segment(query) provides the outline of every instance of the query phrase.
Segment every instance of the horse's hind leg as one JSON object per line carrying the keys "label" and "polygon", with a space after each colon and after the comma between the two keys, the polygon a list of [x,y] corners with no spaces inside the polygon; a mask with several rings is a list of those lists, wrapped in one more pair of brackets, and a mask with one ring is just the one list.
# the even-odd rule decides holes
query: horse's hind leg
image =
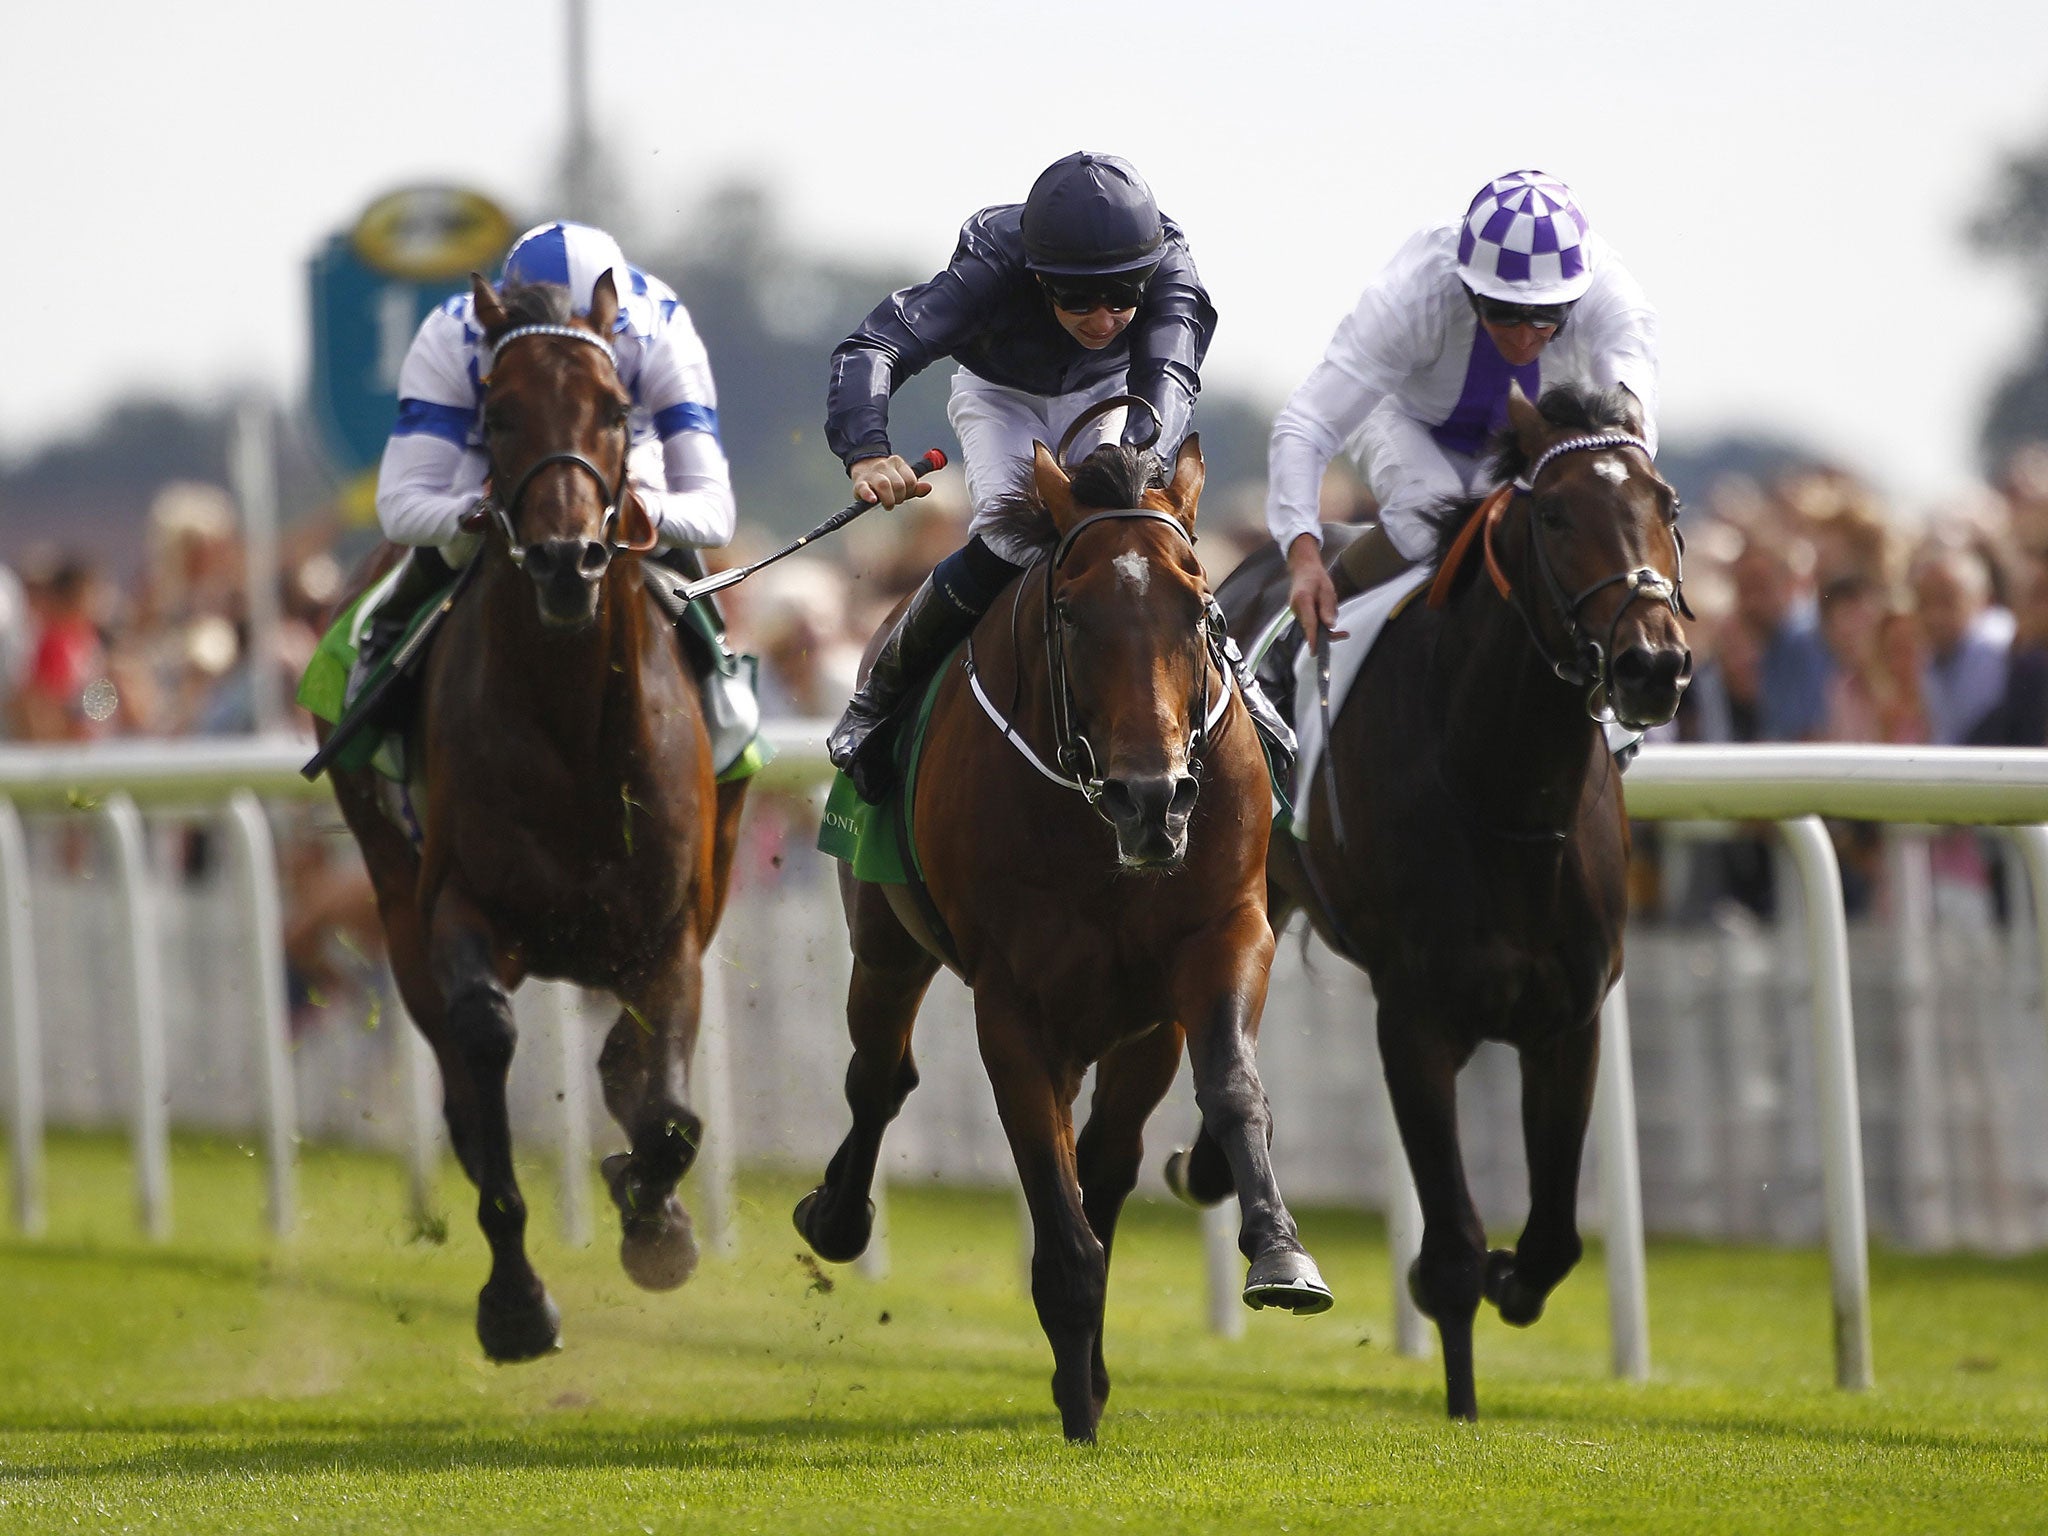
{"label": "horse's hind leg", "polygon": [[1422,1250],[1409,1271],[1409,1289],[1419,1309],[1435,1320],[1443,1350],[1449,1415],[1454,1418],[1477,1419],[1472,1349],[1473,1321],[1481,1298],[1486,1238],[1466,1185],[1456,1126],[1455,1079],[1462,1062],[1452,1045],[1410,1014],[1382,1004],[1378,1033],[1390,1096],[1424,1216]]}
{"label": "horse's hind leg", "polygon": [[910,1043],[918,1005],[940,964],[902,927],[879,887],[857,883],[847,895],[855,962],[848,995],[848,1026],[854,1048],[844,1088],[853,1119],[852,1127],[828,1164],[823,1183],[803,1198],[794,1212],[795,1226],[818,1256],[833,1262],[849,1262],[865,1250],[872,1233],[873,1211],[870,1192],[883,1134],[919,1080]]}
{"label": "horse's hind leg", "polygon": [[1598,1027],[1592,1023],[1521,1052],[1523,1126],[1531,1192],[1530,1214],[1513,1253],[1498,1250],[1488,1256],[1484,1291],[1508,1323],[1525,1327],[1541,1316],[1547,1296],[1577,1263],[1583,1251],[1576,1221],[1581,1162],[1597,1070]]}
{"label": "horse's hind leg", "polygon": [[[1136,1184],[1143,1153],[1142,1129],[1171,1086],[1181,1058],[1181,1032],[1169,1023],[1118,1047],[1099,1060],[1088,1118],[1077,1139],[1076,1162],[1084,1215],[1104,1251],[1105,1272],[1111,1257],[1115,1228],[1124,1202]],[[1111,1389],[1103,1352],[1102,1330],[1098,1319],[1091,1366],[1094,1413],[1099,1418]]]}
{"label": "horse's hind leg", "polygon": [[1031,1214],[1034,1236],[1031,1275],[1033,1301],[1054,1356],[1053,1396],[1069,1441],[1093,1442],[1100,1413],[1095,1370],[1106,1288],[1106,1252],[1087,1218],[1078,1181],[1070,1108],[1078,1083],[1078,1071],[1070,1080],[1045,1060],[1040,1024],[1026,1017],[1013,999],[985,983],[975,989],[979,1044]]}
{"label": "horse's hind leg", "polygon": [[477,1331],[486,1353],[500,1362],[531,1358],[556,1347],[560,1316],[523,1249],[527,1210],[514,1173],[505,1086],[517,1038],[508,990],[499,973],[495,947],[480,914],[456,892],[444,888],[438,900],[428,951],[434,981],[446,1004],[445,1025],[431,1036],[443,1071],[451,1136],[479,1193],[478,1219],[492,1252],[492,1270],[478,1300]]}
{"label": "horse's hind leg", "polygon": [[1280,1192],[1270,1159],[1270,1110],[1253,1056],[1274,941],[1262,909],[1244,906],[1184,945],[1176,960],[1171,988],[1185,1034],[1205,1133],[1226,1160],[1241,1207],[1240,1248],[1250,1262],[1244,1294],[1246,1304],[1312,1314],[1329,1309],[1332,1295],[1302,1244]]}
{"label": "horse's hind leg", "polygon": [[601,1168],[621,1219],[620,1263],[630,1279],[646,1290],[670,1290],[682,1285],[693,1274],[700,1256],[691,1220],[675,1190],[697,1155],[703,1132],[702,1119],[688,1107],[689,1072],[700,1019],[703,953],[696,929],[686,926],[668,963],[646,981],[621,991],[622,1009],[599,1055],[599,1076],[608,1109],[628,1139],[629,1152],[605,1157]]}

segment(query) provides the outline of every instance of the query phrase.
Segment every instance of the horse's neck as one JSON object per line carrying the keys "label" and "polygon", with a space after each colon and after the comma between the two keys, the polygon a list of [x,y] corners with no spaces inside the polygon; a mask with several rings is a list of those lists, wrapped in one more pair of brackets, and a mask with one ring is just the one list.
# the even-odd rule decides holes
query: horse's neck
{"label": "horse's neck", "polygon": [[641,688],[640,652],[645,632],[644,596],[629,568],[619,564],[605,577],[606,587],[591,625],[579,631],[550,631],[541,624],[531,582],[508,562],[486,573],[483,583],[484,664],[494,697],[519,700],[523,712],[569,757],[593,754],[617,734],[606,729],[620,711],[638,708]]}
{"label": "horse's neck", "polygon": [[1429,683],[1440,718],[1444,782],[1488,825],[1500,830],[1535,832],[1569,827],[1576,812],[1590,767],[1599,761],[1582,693],[1558,678],[1533,643],[1525,623],[1481,574],[1440,619]]}
{"label": "horse's neck", "polygon": [[1045,560],[1034,564],[988,608],[972,635],[976,674],[991,703],[1048,762],[1056,748],[1046,625],[1046,584],[1051,578]]}

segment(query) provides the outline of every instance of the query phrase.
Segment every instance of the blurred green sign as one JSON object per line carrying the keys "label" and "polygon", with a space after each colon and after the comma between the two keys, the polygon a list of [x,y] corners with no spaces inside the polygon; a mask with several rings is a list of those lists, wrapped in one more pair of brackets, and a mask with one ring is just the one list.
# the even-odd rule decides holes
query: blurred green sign
{"label": "blurred green sign", "polygon": [[351,229],[330,239],[310,262],[312,329],[310,402],[325,448],[344,474],[355,475],[375,467],[396,416],[398,372],[420,322],[433,307],[467,287],[470,271],[494,272],[515,233],[508,214],[480,194],[456,188],[420,187],[399,190],[375,201]]}

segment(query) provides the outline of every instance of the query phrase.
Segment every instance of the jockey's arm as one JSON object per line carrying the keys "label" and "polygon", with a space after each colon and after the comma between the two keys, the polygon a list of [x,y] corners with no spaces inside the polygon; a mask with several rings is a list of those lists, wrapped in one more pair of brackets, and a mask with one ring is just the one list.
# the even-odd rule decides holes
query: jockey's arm
{"label": "jockey's arm", "polygon": [[736,508],[727,462],[718,433],[715,385],[706,351],[686,311],[677,303],[665,308],[660,329],[644,343],[637,375],[637,394],[660,442],[637,445],[628,464],[635,488],[664,546],[718,547],[730,542],[736,527]]}
{"label": "jockey's arm", "polygon": [[450,548],[466,539],[459,522],[475,506],[485,478],[486,456],[470,442],[480,401],[469,373],[465,322],[446,305],[424,318],[403,362],[398,383],[399,413],[380,464],[376,503],[379,520],[386,537],[397,544]]}
{"label": "jockey's arm", "polygon": [[[1133,325],[1126,389],[1151,405],[1161,421],[1157,442],[1161,453],[1171,454],[1187,433],[1200,384],[1199,375],[1218,318],[1184,245],[1171,244],[1146,290],[1140,312]],[[1133,413],[1126,421],[1125,441],[1134,441],[1150,435],[1150,426]]]}
{"label": "jockey's arm", "polygon": [[1634,396],[1640,408],[1643,438],[1654,454],[1658,444],[1659,382],[1659,316],[1632,276],[1615,260],[1603,268],[1595,287],[1574,311],[1571,324],[1580,327],[1593,375],[1592,382],[1602,389],[1625,388]]}

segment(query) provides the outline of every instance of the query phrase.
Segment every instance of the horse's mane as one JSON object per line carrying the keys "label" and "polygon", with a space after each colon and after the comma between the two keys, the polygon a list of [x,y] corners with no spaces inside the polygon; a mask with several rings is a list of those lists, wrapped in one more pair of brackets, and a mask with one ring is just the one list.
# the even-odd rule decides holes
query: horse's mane
{"label": "horse's mane", "polygon": [[[1621,388],[1603,391],[1580,385],[1557,385],[1544,393],[1536,405],[1541,416],[1553,426],[1581,433],[1622,431],[1634,433],[1640,430],[1637,405],[1632,394]],[[1434,545],[1429,560],[1432,567],[1440,565],[1459,533],[1483,497],[1448,498],[1424,515],[1433,529]],[[1495,483],[1507,483],[1519,478],[1531,463],[1510,428],[1504,428],[1492,441],[1491,472]]]}
{"label": "horse's mane", "polygon": [[[1146,491],[1164,482],[1162,462],[1153,451],[1119,444],[1101,444],[1070,470],[1070,490],[1077,505],[1106,510],[1142,507]],[[1015,487],[1000,498],[990,513],[996,528],[1035,550],[1052,550],[1060,538],[1051,516],[1038,497],[1029,463],[1021,467]]]}

